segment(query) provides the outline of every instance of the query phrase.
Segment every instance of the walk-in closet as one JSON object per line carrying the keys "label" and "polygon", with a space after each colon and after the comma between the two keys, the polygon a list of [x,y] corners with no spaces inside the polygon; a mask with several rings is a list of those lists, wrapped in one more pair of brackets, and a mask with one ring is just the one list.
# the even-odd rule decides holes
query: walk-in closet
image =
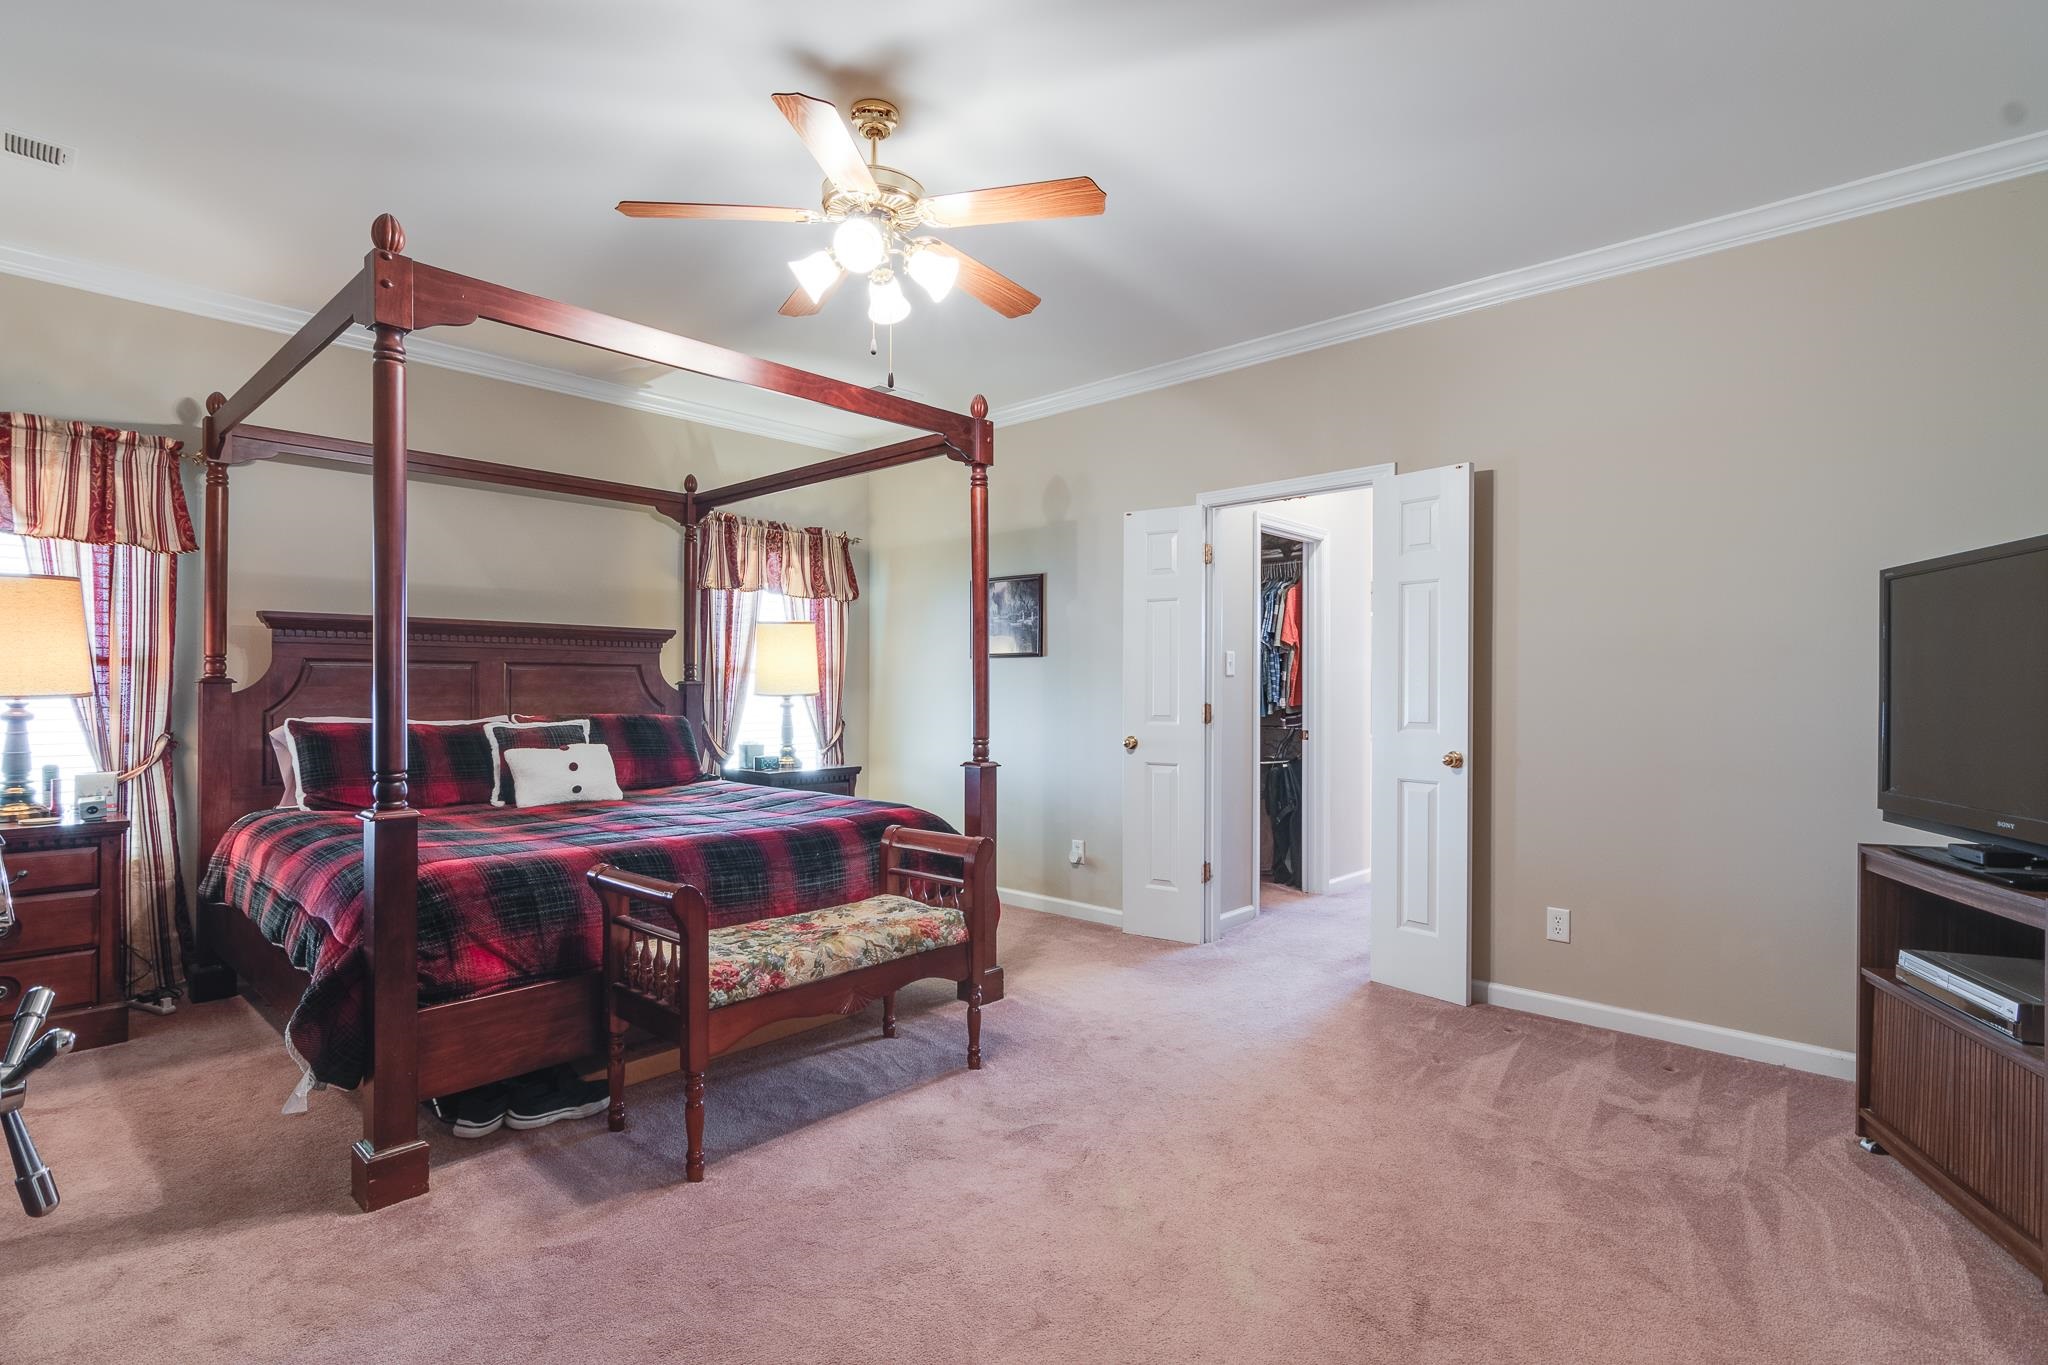
{"label": "walk-in closet", "polygon": [[1260,724],[1259,773],[1262,819],[1260,828],[1259,875],[1263,882],[1299,889],[1303,886],[1303,698],[1307,642],[1304,632],[1303,593],[1304,542],[1267,531],[1261,535],[1261,581],[1259,607],[1260,668],[1258,690]]}

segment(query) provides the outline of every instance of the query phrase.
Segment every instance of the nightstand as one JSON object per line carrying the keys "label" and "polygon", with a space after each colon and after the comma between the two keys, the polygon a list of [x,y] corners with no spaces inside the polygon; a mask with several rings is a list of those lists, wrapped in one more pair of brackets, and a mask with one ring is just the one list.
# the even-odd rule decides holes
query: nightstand
{"label": "nightstand", "polygon": [[789,769],[759,770],[735,769],[724,771],[722,775],[730,780],[792,789],[815,790],[852,797],[861,767],[857,765],[841,765],[809,769]]}
{"label": "nightstand", "polygon": [[78,1050],[127,1040],[129,1029],[124,970],[126,818],[91,822],[66,821],[48,824],[0,824],[0,861],[12,883],[15,924],[0,941],[0,1020],[11,1019],[28,987],[44,985],[56,993],[50,1023],[76,1032]]}

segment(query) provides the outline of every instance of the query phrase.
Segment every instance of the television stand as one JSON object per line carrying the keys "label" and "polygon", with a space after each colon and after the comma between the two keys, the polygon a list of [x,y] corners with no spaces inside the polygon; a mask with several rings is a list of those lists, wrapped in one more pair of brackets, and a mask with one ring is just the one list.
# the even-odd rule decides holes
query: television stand
{"label": "television stand", "polygon": [[2044,1214],[2048,1214],[2048,1066],[2042,1047],[2027,1045],[1904,986],[1895,975],[1901,947],[2041,958],[2048,933],[2048,893],[2007,885],[2008,874],[1963,869],[1942,849],[1865,845],[1859,848],[1859,894],[1856,1134],[1867,1151],[1891,1156],[2048,1283],[2043,1254]]}

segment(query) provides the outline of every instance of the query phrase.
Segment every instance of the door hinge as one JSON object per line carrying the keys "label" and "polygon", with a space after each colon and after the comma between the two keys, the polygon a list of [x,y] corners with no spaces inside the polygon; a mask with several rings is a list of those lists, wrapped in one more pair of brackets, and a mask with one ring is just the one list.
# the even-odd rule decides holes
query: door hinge
{"label": "door hinge", "polygon": [[1214,560],[1213,544],[1205,543],[1203,547],[1203,563],[1206,565],[1213,564]]}
{"label": "door hinge", "polygon": [[1204,884],[1209,883],[1212,879],[1212,870],[1211,865],[1208,861],[1204,861],[1202,865],[1202,875],[1201,879]]}
{"label": "door hinge", "polygon": [[1203,724],[1213,724],[1213,707],[1211,703],[1204,702]]}

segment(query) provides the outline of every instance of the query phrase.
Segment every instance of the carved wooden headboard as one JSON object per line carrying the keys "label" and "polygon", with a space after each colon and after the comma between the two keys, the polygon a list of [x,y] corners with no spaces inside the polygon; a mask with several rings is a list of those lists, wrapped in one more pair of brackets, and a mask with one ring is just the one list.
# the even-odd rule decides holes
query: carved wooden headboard
{"label": "carved wooden headboard", "polygon": [[[661,675],[661,650],[676,632],[670,630],[497,621],[414,618],[409,625],[409,715],[416,720],[442,720],[516,712],[550,715],[608,712],[682,712],[682,694]],[[269,669],[253,685],[236,691],[227,682],[200,684],[201,743],[198,770],[201,858],[209,858],[221,835],[238,816],[276,804],[284,789],[266,735],[289,718],[368,715],[371,686],[370,624],[368,616],[260,611],[259,618],[272,634]]]}

